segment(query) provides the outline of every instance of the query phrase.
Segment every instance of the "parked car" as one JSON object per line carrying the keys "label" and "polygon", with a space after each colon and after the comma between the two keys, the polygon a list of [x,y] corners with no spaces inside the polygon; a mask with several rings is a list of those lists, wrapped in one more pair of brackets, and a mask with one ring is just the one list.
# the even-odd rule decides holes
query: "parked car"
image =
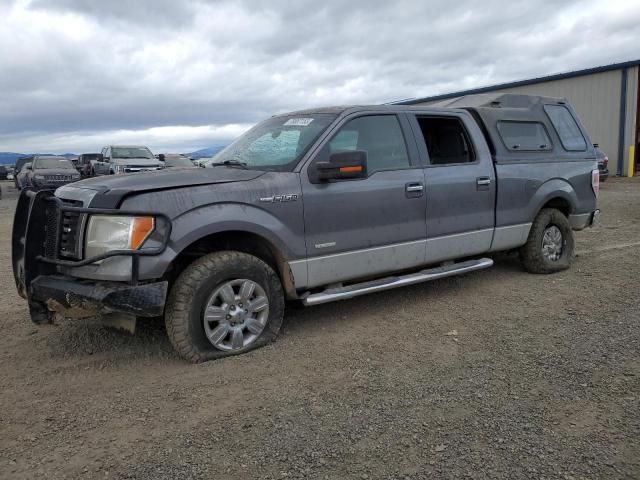
{"label": "parked car", "polygon": [[35,156],[32,162],[25,164],[18,175],[18,184],[20,189],[27,188],[33,190],[50,189],[54,189],[62,185],[79,180],[80,176],[70,160],[64,157],[54,156]]}
{"label": "parked car", "polygon": [[159,154],[158,159],[164,163],[164,168],[178,167],[182,167],[193,168],[197,167],[190,158],[184,155],[180,154]]}
{"label": "parked car", "polygon": [[24,156],[26,157],[21,157],[17,159],[14,171],[14,184],[17,189],[22,189],[18,182],[18,178],[21,171],[25,164],[33,162],[33,156]]}
{"label": "parked car", "polygon": [[[125,146],[111,145],[103,148],[101,152],[105,161],[110,165],[108,171],[103,173],[115,174],[130,173],[144,171],[158,170],[164,168],[162,162],[155,158],[151,151],[146,146]],[[102,174],[96,170],[95,174]]]}
{"label": "parked car", "polygon": [[108,174],[110,167],[109,163],[104,161],[104,159],[101,153],[87,153],[79,155],[76,167],[83,178],[92,177],[98,174]]}
{"label": "parked car", "polygon": [[[598,220],[597,197],[599,181],[595,152],[574,111],[565,100],[544,97],[498,94],[464,97],[446,107],[393,105],[323,108],[274,116],[257,125],[215,156],[205,169],[170,169],[145,175],[97,177],[50,192],[23,194],[18,202],[13,233],[13,269],[19,293],[29,300],[32,321],[51,322],[52,309],[64,315],[71,307],[75,315],[119,312],[121,320],[164,315],[169,338],[181,357],[196,362],[245,352],[274,340],[281,326],[286,299],[314,305],[487,268],[493,264],[489,253],[517,249],[527,272],[547,274],[569,268],[574,254],[574,231],[594,224]],[[55,219],[62,219],[62,228],[54,229]]]}
{"label": "parked car", "polygon": [[609,161],[608,156],[601,151],[598,144],[594,144],[594,148],[596,153],[596,157],[598,165],[600,180],[601,182],[605,182],[608,178],[609,175],[608,164]]}

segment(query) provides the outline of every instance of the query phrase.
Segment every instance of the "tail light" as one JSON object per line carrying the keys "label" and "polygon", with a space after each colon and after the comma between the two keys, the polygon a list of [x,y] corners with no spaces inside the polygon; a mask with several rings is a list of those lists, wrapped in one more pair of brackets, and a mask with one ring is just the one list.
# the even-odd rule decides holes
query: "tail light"
{"label": "tail light", "polygon": [[599,192],[600,174],[598,169],[593,169],[592,172],[591,182],[592,188],[596,197],[598,197]]}

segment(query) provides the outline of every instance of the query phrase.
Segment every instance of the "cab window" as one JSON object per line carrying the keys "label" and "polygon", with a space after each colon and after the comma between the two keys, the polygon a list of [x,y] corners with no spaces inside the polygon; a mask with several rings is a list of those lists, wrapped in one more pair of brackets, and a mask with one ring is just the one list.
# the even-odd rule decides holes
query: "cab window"
{"label": "cab window", "polygon": [[346,123],[325,147],[323,156],[327,157],[331,154],[342,151],[362,150],[367,152],[367,168],[369,175],[377,171],[409,168],[410,164],[404,137],[398,120],[395,115],[371,115],[357,118]]}

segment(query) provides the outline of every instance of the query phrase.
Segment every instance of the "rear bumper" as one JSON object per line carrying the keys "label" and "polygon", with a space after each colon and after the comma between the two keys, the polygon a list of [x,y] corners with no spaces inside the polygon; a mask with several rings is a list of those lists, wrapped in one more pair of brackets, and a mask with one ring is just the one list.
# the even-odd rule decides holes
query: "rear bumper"
{"label": "rear bumper", "polygon": [[599,169],[600,181],[604,181],[603,182],[607,180],[609,176],[609,170],[607,169]]}
{"label": "rear bumper", "polygon": [[78,278],[59,275],[38,276],[30,285],[30,300],[46,305],[48,310],[58,312],[70,317],[83,317],[115,312],[132,314],[137,316],[148,317],[162,316],[168,287],[168,281],[134,285],[124,284],[116,282],[95,282],[80,280]]}
{"label": "rear bumper", "polygon": [[573,230],[581,230],[587,227],[591,227],[598,224],[600,220],[600,210],[596,209],[595,211],[583,214],[575,214],[568,216]]}

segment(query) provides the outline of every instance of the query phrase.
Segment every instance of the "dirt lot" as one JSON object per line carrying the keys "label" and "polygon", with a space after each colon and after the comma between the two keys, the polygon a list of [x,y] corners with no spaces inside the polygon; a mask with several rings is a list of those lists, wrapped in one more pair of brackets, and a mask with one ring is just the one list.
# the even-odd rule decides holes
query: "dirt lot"
{"label": "dirt lot", "polygon": [[601,188],[602,226],[577,234],[578,256],[573,270],[548,277],[525,274],[513,256],[500,256],[492,270],[308,309],[293,306],[287,310],[283,334],[275,344],[246,355],[196,366],[183,363],[173,353],[161,325],[147,321],[134,337],[105,329],[93,321],[65,321],[57,325],[37,327],[29,322],[25,303],[16,295],[11,276],[9,242],[15,195],[4,181],[4,199],[0,201],[1,285],[4,297],[0,310],[4,329],[0,341],[0,478],[127,478],[146,479],[325,478],[329,479],[516,478],[640,478],[640,181],[612,179]]}

